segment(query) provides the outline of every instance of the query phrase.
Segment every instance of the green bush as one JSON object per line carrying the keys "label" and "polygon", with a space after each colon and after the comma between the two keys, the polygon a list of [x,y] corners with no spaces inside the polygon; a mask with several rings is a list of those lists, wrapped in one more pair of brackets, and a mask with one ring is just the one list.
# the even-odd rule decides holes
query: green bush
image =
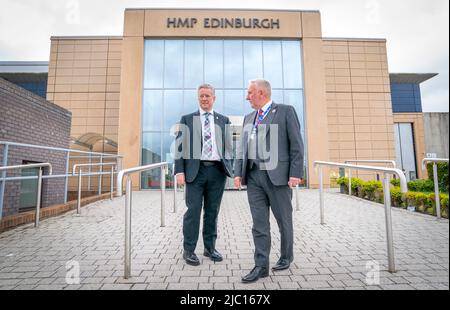
{"label": "green bush", "polygon": [[408,182],[408,190],[414,192],[422,192],[429,193],[434,192],[434,184],[432,181],[428,180],[413,180],[415,181]]}
{"label": "green bush", "polygon": [[[439,188],[441,192],[445,192],[448,193],[449,191],[449,164],[447,163],[438,163],[438,178]],[[427,166],[427,168],[429,179],[434,185],[433,174],[433,165],[434,164],[430,163]]]}
{"label": "green bush", "polygon": [[398,179],[393,179],[392,178],[391,183],[394,187],[400,187],[400,180]]}
{"label": "green bush", "polygon": [[[436,215],[435,194],[433,193],[415,192],[411,191],[403,194],[398,186],[394,186],[391,190],[391,206],[405,209],[409,206],[414,206],[416,211],[432,215]],[[370,181],[366,182],[360,179],[352,178],[353,195],[366,199],[380,203],[384,203],[384,196],[382,182],[376,181]],[[449,213],[449,194],[440,193],[441,205],[441,216],[448,219]],[[423,189],[430,185],[422,180],[419,182],[409,182],[412,184],[412,188],[416,188]],[[343,177],[337,180],[338,185],[343,185],[348,194],[348,178]],[[395,181],[393,184],[397,184]]]}

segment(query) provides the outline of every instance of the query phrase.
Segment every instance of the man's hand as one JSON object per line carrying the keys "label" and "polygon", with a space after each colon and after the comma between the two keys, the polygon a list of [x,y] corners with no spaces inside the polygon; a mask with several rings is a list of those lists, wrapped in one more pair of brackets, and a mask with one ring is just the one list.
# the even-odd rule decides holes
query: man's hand
{"label": "man's hand", "polygon": [[184,186],[186,182],[185,181],[185,175],[183,174],[179,174],[176,176],[177,182],[177,184],[180,186]]}
{"label": "man's hand", "polygon": [[240,177],[236,177],[235,176],[234,181],[235,188],[240,189],[241,189],[242,182],[242,178]]}
{"label": "man's hand", "polygon": [[303,185],[304,184],[304,180],[302,179],[297,178],[293,178],[291,177],[288,184],[289,186],[289,187],[293,188],[299,185]]}

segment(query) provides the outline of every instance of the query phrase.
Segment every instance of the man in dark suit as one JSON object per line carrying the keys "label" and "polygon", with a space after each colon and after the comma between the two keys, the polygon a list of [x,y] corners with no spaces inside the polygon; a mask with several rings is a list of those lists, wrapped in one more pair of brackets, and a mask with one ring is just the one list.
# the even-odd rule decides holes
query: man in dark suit
{"label": "man in dark suit", "polygon": [[232,141],[229,129],[230,122],[228,118],[212,110],[215,100],[215,90],[211,85],[205,84],[200,86],[198,90],[199,110],[181,118],[177,141],[178,151],[175,162],[175,173],[178,184],[182,185],[186,184],[186,200],[187,210],[184,216],[183,224],[184,248],[183,257],[187,264],[195,266],[200,265],[200,261],[195,252],[199,234],[201,212],[203,207],[204,212],[203,221],[203,233],[204,255],[217,262],[224,260],[222,256],[216,249],[217,229],[217,220],[225,186],[227,176],[232,177],[231,156]]}
{"label": "man in dark suit", "polygon": [[270,208],[276,219],[281,235],[281,245],[280,258],[272,270],[277,271],[288,269],[293,259],[292,187],[303,184],[304,156],[304,147],[301,135],[300,124],[295,109],[291,106],[274,103],[271,99],[271,84],[265,80],[252,80],[249,85],[247,99],[255,111],[245,117],[243,130],[235,164],[235,185],[238,189],[243,185],[247,185],[247,193],[253,221],[253,227],[252,231],[255,247],[255,266],[249,274],[242,278],[242,282],[247,283],[256,281],[269,275],[269,258],[271,247],[270,218]]}

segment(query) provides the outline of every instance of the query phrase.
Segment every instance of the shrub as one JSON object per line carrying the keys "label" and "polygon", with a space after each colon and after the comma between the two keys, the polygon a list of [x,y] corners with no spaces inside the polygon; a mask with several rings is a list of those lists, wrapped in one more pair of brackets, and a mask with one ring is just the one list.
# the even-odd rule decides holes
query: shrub
{"label": "shrub", "polygon": [[391,189],[391,202],[392,206],[405,209],[408,206],[404,203],[403,198],[403,192],[402,194],[399,187],[395,187]]}
{"label": "shrub", "polygon": [[393,179],[392,178],[391,183],[394,187],[400,187],[400,180],[398,179]]}
{"label": "shrub", "polygon": [[383,187],[382,182],[378,181],[369,181],[362,184],[361,185],[361,194],[363,197],[361,198],[366,198],[370,200],[375,200],[376,197],[375,192],[381,190],[381,193]]}
{"label": "shrub", "polygon": [[434,184],[432,181],[428,180],[413,180],[415,181],[408,182],[408,190],[414,192],[422,192],[429,193],[434,192]]}
{"label": "shrub", "polygon": [[[449,172],[449,164],[447,163],[438,163],[438,178],[439,188],[441,192],[444,192],[448,193],[449,191],[449,178],[448,180]],[[429,179],[434,185],[433,174],[433,165],[434,164],[430,163],[427,166],[427,168]]]}

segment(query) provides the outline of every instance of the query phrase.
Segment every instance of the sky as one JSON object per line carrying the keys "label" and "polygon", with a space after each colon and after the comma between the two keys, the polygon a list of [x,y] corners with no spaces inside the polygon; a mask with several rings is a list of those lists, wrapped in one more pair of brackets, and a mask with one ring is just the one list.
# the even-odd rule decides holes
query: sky
{"label": "sky", "polygon": [[222,8],[312,10],[320,10],[322,17],[322,31],[324,37],[367,38],[387,38],[389,69],[390,73],[438,73],[439,75],[421,85],[423,106],[424,112],[449,112],[449,0],[316,0],[312,1],[296,0],[219,0],[215,1],[187,0],[144,1],[112,0],[0,0],[0,61],[49,61],[50,36],[123,35],[123,14],[125,8]]}

